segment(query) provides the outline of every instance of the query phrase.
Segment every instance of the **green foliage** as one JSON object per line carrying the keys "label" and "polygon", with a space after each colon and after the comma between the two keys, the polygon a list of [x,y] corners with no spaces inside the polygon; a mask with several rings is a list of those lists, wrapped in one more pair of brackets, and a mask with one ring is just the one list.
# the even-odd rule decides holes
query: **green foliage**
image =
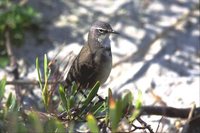
{"label": "green foliage", "polygon": [[44,58],[44,65],[43,63],[44,67],[44,81],[45,81],[42,91],[42,96],[46,109],[48,109],[49,105],[49,100],[50,96],[49,98],[48,85],[48,76],[50,72],[47,66],[48,66],[48,63],[47,56],[45,53]]}
{"label": "green foliage", "polygon": [[125,109],[129,106],[127,105],[132,105],[132,94],[130,92],[125,95],[124,97],[116,99],[114,99],[111,93],[111,90],[109,90],[109,119],[111,123],[111,128],[112,132],[116,132],[118,127],[118,125],[120,121],[124,116],[123,113],[124,115]]}
{"label": "green foliage", "polygon": [[42,81],[41,77],[40,66],[38,57],[36,57],[36,68],[38,76],[38,77],[40,88],[42,88]]}
{"label": "green foliage", "polygon": [[[137,104],[136,111],[131,112],[135,115],[131,115],[129,115],[127,108],[132,105],[133,97],[132,93],[130,92],[126,93],[125,95],[120,98],[114,98],[110,89],[109,92],[108,100],[100,100],[98,101],[94,99],[98,98],[96,96],[100,85],[98,81],[94,86],[93,88],[89,89],[85,97],[77,98],[81,95],[80,94],[76,85],[73,82],[73,86],[71,87],[71,91],[65,91],[65,90],[62,85],[60,85],[59,90],[60,97],[62,102],[63,108],[67,113],[68,114],[64,117],[70,121],[74,119],[75,123],[81,122],[86,120],[87,122],[88,128],[89,128],[91,132],[99,132],[100,127],[98,127],[99,118],[103,119],[104,123],[105,122],[106,126],[110,128],[112,132],[117,132],[118,130],[119,124],[120,122],[124,117],[128,122],[130,117],[131,116],[132,120],[131,122],[133,122],[138,115],[141,107],[141,94],[140,92],[136,104]],[[73,97],[74,102],[70,103],[70,97]],[[73,109],[75,112],[71,113]],[[88,90],[83,90],[85,92]],[[134,120],[133,117],[134,116]]]}
{"label": "green foliage", "polygon": [[4,77],[0,82],[0,101],[1,101],[4,95],[6,82],[6,77]]}
{"label": "green foliage", "polygon": [[[1,105],[0,112],[0,131],[1,133],[8,132],[24,133],[31,132],[59,132],[65,132],[65,129],[63,124],[54,117],[52,117],[48,114],[40,112],[36,112],[32,110],[31,111],[27,110],[20,110],[20,105],[17,104],[17,101],[15,97],[12,93],[10,93],[7,99],[0,101],[0,107]],[[5,90],[5,86],[6,78],[3,78],[0,82],[0,90]],[[0,91],[3,92],[1,95],[4,97],[4,91]]]}
{"label": "green foliage", "polygon": [[88,126],[91,132],[95,133],[99,133],[99,129],[97,125],[97,121],[93,115],[92,114],[88,114],[87,117],[86,116]]}
{"label": "green foliage", "polygon": [[[6,67],[6,65],[9,63],[9,59],[8,56],[7,56],[3,54],[4,49],[3,48],[2,49],[0,48],[1,50],[0,50],[0,55],[2,55],[2,56],[0,56],[0,68],[3,68]],[[2,50],[2,52],[1,51]],[[1,46],[0,46],[1,47]]]}
{"label": "green foliage", "polygon": [[39,21],[38,21],[40,17],[39,13],[37,12],[31,7],[27,5],[23,5],[12,1],[13,0],[1,0],[0,3],[0,67],[4,67],[7,65],[8,61],[6,49],[5,45],[6,41],[5,34],[7,32],[9,32],[11,44],[15,44],[17,45],[22,44],[22,43],[24,39],[24,33],[25,29],[37,26]]}
{"label": "green foliage", "polygon": [[44,132],[43,129],[43,127],[41,121],[40,121],[38,116],[37,113],[33,112],[29,114],[28,119],[29,125],[32,129],[34,131],[39,133],[40,132]]}
{"label": "green foliage", "polygon": [[47,121],[44,125],[44,128],[45,132],[49,132],[60,133],[65,132],[65,129],[63,124],[59,121],[57,119],[51,118],[51,119]]}
{"label": "green foliage", "polygon": [[77,119],[81,118],[82,114],[83,116],[85,115],[90,111],[94,114],[96,114],[98,110],[100,110],[101,107],[102,109],[103,101],[101,102],[96,103],[96,101],[92,107],[88,108],[92,102],[92,101],[97,94],[98,90],[100,86],[99,82],[97,82],[94,86],[88,93],[86,97],[81,97],[83,96],[79,93],[77,93],[78,89],[78,87],[74,82],[71,88],[71,91],[66,92],[61,84],[59,87],[59,92],[63,107],[68,114],[68,119],[70,119],[75,117],[77,116],[71,116],[71,110],[78,108],[78,112],[77,113],[80,117]]}
{"label": "green foliage", "polygon": [[109,97],[109,119],[111,123],[111,126],[112,132],[116,132],[120,118],[121,118],[121,112],[122,114],[120,107],[120,103],[115,101],[113,98],[114,97]]}
{"label": "green foliage", "polygon": [[101,112],[104,107],[104,103],[105,102],[101,101],[95,104],[95,105],[91,107],[90,112],[93,112],[94,116],[95,115],[99,112]]}
{"label": "green foliage", "polygon": [[100,84],[98,81],[91,90],[88,95],[86,99],[84,100],[82,108],[83,109],[90,103],[97,94],[98,90],[100,86]]}
{"label": "green foliage", "polygon": [[44,56],[44,65],[43,63],[44,69],[43,67],[44,73],[44,86],[42,83],[41,75],[40,66],[38,58],[36,58],[36,67],[38,75],[39,82],[40,86],[42,89],[42,96],[44,104],[47,110],[48,110],[49,105],[50,95],[48,88],[49,84],[48,86],[48,79],[50,75],[51,71],[48,66],[48,61],[46,53]]}
{"label": "green foliage", "polygon": [[134,121],[137,117],[139,115],[142,104],[142,93],[140,90],[138,93],[138,98],[136,100],[135,109],[130,118],[129,119],[130,123]]}
{"label": "green foliage", "polygon": [[64,107],[67,111],[69,114],[70,107],[70,103],[68,98],[65,93],[64,89],[62,85],[59,85],[59,92],[62,103]]}
{"label": "green foliage", "polygon": [[14,102],[12,102],[13,100],[12,93],[10,93],[6,103],[6,107],[9,109],[10,108],[12,103]]}
{"label": "green foliage", "polygon": [[[51,71],[48,66],[48,62],[46,54],[44,55],[43,74],[40,68],[39,60],[40,59],[36,58],[36,67],[38,75],[39,82],[40,88],[41,86],[42,97],[44,105],[42,106],[46,107],[46,112],[42,112],[34,110],[28,110],[20,109],[20,103],[16,99],[14,94],[10,93],[7,99],[4,96],[5,94],[6,78],[3,78],[0,82],[0,121],[0,132],[9,132],[14,131],[22,133],[29,132],[75,132],[78,123],[82,123],[86,124],[90,132],[99,132],[102,127],[106,128],[112,132],[120,132],[119,125],[122,120],[126,120],[127,123],[131,125],[138,116],[140,112],[142,101],[142,94],[139,90],[138,97],[135,102],[134,110],[128,110],[133,108],[133,96],[131,92],[126,93],[120,97],[116,98],[113,95],[111,89],[108,90],[108,98],[104,99],[97,97],[97,93],[100,87],[100,83],[98,81],[92,88],[81,90],[74,81],[71,87],[67,88],[60,84],[58,90],[60,102],[58,100],[57,104],[60,105],[51,112],[47,109],[52,103],[48,101],[54,96],[50,94],[50,89],[48,81],[50,76]],[[12,122],[11,126],[8,124]]]}

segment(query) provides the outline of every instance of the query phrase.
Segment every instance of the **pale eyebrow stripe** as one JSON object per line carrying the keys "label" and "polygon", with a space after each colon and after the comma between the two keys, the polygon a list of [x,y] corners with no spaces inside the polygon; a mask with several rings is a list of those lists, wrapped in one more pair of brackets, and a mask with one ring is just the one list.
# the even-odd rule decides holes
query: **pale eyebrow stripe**
{"label": "pale eyebrow stripe", "polygon": [[94,29],[100,29],[105,31],[107,30],[99,27],[91,27]]}

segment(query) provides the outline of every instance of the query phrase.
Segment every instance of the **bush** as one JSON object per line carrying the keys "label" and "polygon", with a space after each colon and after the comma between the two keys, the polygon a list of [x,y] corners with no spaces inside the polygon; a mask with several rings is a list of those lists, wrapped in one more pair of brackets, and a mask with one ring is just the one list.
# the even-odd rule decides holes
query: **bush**
{"label": "bush", "polygon": [[[19,3],[15,3],[10,0],[1,0],[0,3],[0,46],[0,67],[4,67],[7,65],[8,61],[7,53],[6,48],[6,42],[9,38],[10,43],[16,45],[20,45],[23,43],[24,37],[24,33],[25,29],[29,28],[38,24],[39,17],[39,13],[37,12],[31,7],[27,5]],[[7,39],[5,36],[6,32],[8,32],[10,36]]]}

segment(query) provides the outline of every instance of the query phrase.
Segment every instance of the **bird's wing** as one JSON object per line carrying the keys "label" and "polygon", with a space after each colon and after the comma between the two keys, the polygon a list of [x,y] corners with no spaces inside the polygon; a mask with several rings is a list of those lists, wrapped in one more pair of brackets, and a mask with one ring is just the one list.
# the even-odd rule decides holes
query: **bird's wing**
{"label": "bird's wing", "polygon": [[88,45],[85,45],[81,50],[79,54],[75,59],[67,75],[66,81],[71,84],[74,81],[78,84],[85,87],[88,86],[85,84],[90,84],[94,82],[93,79],[96,72],[95,69],[94,58],[93,60],[94,56],[91,52]]}

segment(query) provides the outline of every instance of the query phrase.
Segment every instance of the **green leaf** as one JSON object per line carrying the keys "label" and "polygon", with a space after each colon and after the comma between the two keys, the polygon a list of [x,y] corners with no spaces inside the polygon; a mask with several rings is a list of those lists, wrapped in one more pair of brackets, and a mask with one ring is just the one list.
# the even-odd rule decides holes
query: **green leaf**
{"label": "green leaf", "polygon": [[46,109],[48,109],[48,95],[49,97],[48,92],[48,86],[46,81],[45,83],[42,91],[42,95],[43,101],[45,105]]}
{"label": "green leaf", "polygon": [[46,130],[43,132],[56,133],[62,133],[66,132],[64,128],[63,124],[60,124],[62,123],[57,120],[53,118],[49,119],[44,125],[44,129]]}
{"label": "green leaf", "polygon": [[62,103],[64,107],[67,111],[68,112],[69,111],[69,107],[65,93],[63,86],[60,84],[59,87],[59,92]]}
{"label": "green leaf", "polygon": [[18,105],[16,99],[12,94],[13,93],[10,93],[8,98],[6,102],[6,107],[10,112],[17,111],[18,111]]}
{"label": "green leaf", "polygon": [[99,102],[93,106],[92,107],[90,110],[91,114],[92,112],[93,114],[94,115],[100,111],[98,110],[102,110],[101,109],[104,105],[104,101],[100,101],[102,102]]}
{"label": "green leaf", "polygon": [[89,128],[92,133],[99,133],[99,129],[97,125],[97,121],[96,120],[92,114],[88,114],[86,118],[87,119],[87,123]]}
{"label": "green leaf", "polygon": [[68,103],[69,109],[70,109],[74,106],[75,100],[75,96],[71,95],[69,99],[67,97]]}
{"label": "green leaf", "polygon": [[123,110],[125,108],[122,108],[124,103],[123,104],[123,100],[121,99],[117,99],[116,102],[117,107],[116,105],[117,109],[116,107],[117,111],[116,109],[116,119],[115,117],[116,121],[117,127],[118,125],[118,124],[121,118],[122,118]]}
{"label": "green leaf", "polygon": [[128,105],[132,105],[133,97],[132,93],[130,92],[129,92],[123,97],[123,101],[122,108],[125,109]]}
{"label": "green leaf", "polygon": [[74,81],[72,84],[71,90],[71,94],[74,96],[77,91],[78,87],[76,83]]}
{"label": "green leaf", "polygon": [[6,102],[6,106],[8,110],[9,109],[11,105],[12,101],[12,93],[10,93]]}
{"label": "green leaf", "polygon": [[140,109],[142,105],[142,92],[140,90],[138,93],[138,97],[136,101],[136,106],[135,104],[136,109]]}
{"label": "green leaf", "polygon": [[44,75],[45,83],[48,79],[48,61],[46,53],[44,56]]}
{"label": "green leaf", "polygon": [[25,125],[25,123],[20,121],[21,122],[17,122],[17,132],[20,133],[27,133],[28,131]]}
{"label": "green leaf", "polygon": [[9,62],[9,58],[6,56],[1,56],[0,59],[0,66],[1,68],[5,68],[6,66]]}
{"label": "green leaf", "polygon": [[[64,125],[59,121],[58,120],[54,120],[56,129],[55,130],[54,132],[57,133],[62,133],[66,132]],[[47,129],[47,131],[48,131],[48,130]]]}
{"label": "green leaf", "polygon": [[0,101],[1,101],[4,95],[6,83],[6,77],[4,77],[0,82]]}
{"label": "green leaf", "polygon": [[32,111],[30,115],[28,115],[28,123],[31,123],[29,124],[33,127],[31,127],[34,132],[41,133],[43,132],[43,127],[41,122],[37,114],[38,113],[33,112]]}
{"label": "green leaf", "polygon": [[42,92],[43,99],[46,109],[48,109],[49,105],[48,106],[50,97],[49,95],[48,88],[48,79],[50,72],[49,74],[48,67],[48,61],[46,53],[44,56],[44,65],[43,63],[44,67],[44,76],[45,82]]}
{"label": "green leaf", "polygon": [[44,88],[42,86],[41,74],[39,64],[39,60],[37,56],[36,59],[36,68],[38,76],[38,77],[40,88]]}
{"label": "green leaf", "polygon": [[109,90],[109,98],[108,96],[109,102],[109,118],[111,126],[111,130],[112,132],[116,132],[120,121],[123,117],[123,113],[124,111],[127,107],[127,106],[131,100],[129,99],[133,99],[131,97],[131,93],[128,93],[123,99],[121,98],[115,99],[113,98],[111,90]]}
{"label": "green leaf", "polygon": [[[108,97],[106,99],[106,103],[105,101],[104,106],[106,114],[105,121],[106,125],[108,125],[110,120],[109,121],[110,117],[110,112],[109,114],[110,106],[110,99],[112,96],[112,92],[110,88],[108,90]],[[108,110],[108,111],[107,112],[107,110]]]}
{"label": "green leaf", "polygon": [[100,86],[100,84],[98,81],[91,90],[87,96],[86,100],[83,102],[83,107],[85,108],[93,99],[97,94],[98,90]]}
{"label": "green leaf", "polygon": [[118,125],[118,121],[116,115],[117,117],[117,104],[113,97],[111,96],[113,95],[109,95],[109,117],[111,125],[111,128],[112,132],[116,132]]}
{"label": "green leaf", "polygon": [[33,8],[29,7],[27,9],[27,14],[32,15],[34,15],[34,11]]}
{"label": "green leaf", "polygon": [[137,117],[140,113],[140,111],[142,104],[142,93],[140,90],[138,93],[138,99],[137,97],[134,111],[129,119],[129,122],[133,122]]}
{"label": "green leaf", "polygon": [[101,83],[97,82],[90,91],[89,94],[88,94],[86,99],[85,100],[84,102],[83,100],[83,105],[80,110],[79,113],[79,114],[83,114],[84,112],[84,110],[87,106],[93,99],[97,94],[98,90],[100,86],[100,84]]}

